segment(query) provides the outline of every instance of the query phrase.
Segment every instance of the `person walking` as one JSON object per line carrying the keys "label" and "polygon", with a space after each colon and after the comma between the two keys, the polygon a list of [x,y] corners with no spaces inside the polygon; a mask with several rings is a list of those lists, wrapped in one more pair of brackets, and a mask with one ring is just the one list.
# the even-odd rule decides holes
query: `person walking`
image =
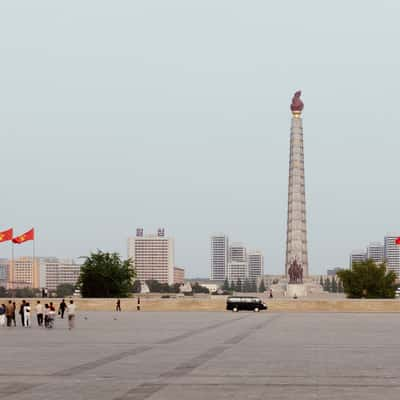
{"label": "person walking", "polygon": [[62,319],[64,318],[64,314],[67,307],[67,305],[64,298],[63,300],[62,298],[62,301],[59,306],[59,310],[58,313],[61,317]]}
{"label": "person walking", "polygon": [[52,302],[50,302],[48,314],[48,328],[54,328],[56,315],[56,310]]}
{"label": "person walking", "polygon": [[121,303],[120,299],[118,299],[116,305],[116,310],[117,312],[121,312]]}
{"label": "person walking", "polygon": [[6,322],[6,306],[5,304],[1,304],[0,309],[0,326],[5,326]]}
{"label": "person walking", "polygon": [[67,308],[68,314],[68,329],[70,330],[74,328],[75,326],[75,325],[76,305],[75,305],[73,300],[70,300],[70,303]]}
{"label": "person walking", "polygon": [[46,303],[44,307],[44,327],[47,328],[48,328],[49,318],[49,305]]}
{"label": "person walking", "polygon": [[31,311],[30,304],[31,303],[27,302],[24,308],[24,317],[25,327],[30,328],[31,326],[31,322],[30,313]]}
{"label": "person walking", "polygon": [[22,300],[22,302],[20,306],[19,312],[21,320],[21,323],[24,328],[25,325],[25,321],[24,317],[25,319],[24,309],[26,305],[26,304],[25,300]]}
{"label": "person walking", "polygon": [[16,305],[15,301],[13,301],[13,309],[12,324],[13,322],[14,326],[17,326],[17,321],[15,317],[15,316],[17,309],[17,303]]}
{"label": "person walking", "polygon": [[12,326],[12,322],[13,314],[15,315],[15,313],[13,305],[10,299],[6,307],[6,311],[7,327],[11,327]]}
{"label": "person walking", "polygon": [[44,313],[43,305],[39,302],[41,301],[37,301],[36,310],[37,322],[39,327],[42,327],[43,325],[43,311]]}

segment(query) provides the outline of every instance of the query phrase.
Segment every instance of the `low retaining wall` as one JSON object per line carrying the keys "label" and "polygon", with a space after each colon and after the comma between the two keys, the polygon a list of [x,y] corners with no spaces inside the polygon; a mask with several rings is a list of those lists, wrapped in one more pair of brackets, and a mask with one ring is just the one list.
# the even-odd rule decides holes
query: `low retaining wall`
{"label": "low retaining wall", "polygon": [[[400,300],[377,300],[355,299],[325,299],[321,300],[305,299],[268,299],[266,302],[270,312],[382,312],[400,312]],[[222,296],[174,298],[163,299],[152,296],[153,297],[141,297],[141,311],[225,311],[226,297]],[[83,311],[115,311],[116,299],[88,299],[74,298],[78,310]],[[122,311],[136,311],[137,303],[137,298],[121,299]],[[47,303],[51,301],[57,306],[61,300],[59,299],[25,299],[30,302],[32,309],[38,300],[42,303]],[[5,303],[10,299],[0,299],[0,304]],[[22,299],[13,299],[19,304]]]}

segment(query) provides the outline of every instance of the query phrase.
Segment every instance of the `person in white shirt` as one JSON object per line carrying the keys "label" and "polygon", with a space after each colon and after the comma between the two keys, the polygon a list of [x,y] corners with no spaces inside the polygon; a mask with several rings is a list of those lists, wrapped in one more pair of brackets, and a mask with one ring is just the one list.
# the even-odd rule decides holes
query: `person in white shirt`
{"label": "person in white shirt", "polygon": [[73,300],[70,300],[70,302],[67,307],[68,317],[68,326],[69,330],[73,329],[75,326],[75,322],[76,306]]}
{"label": "person in white shirt", "polygon": [[30,303],[26,303],[25,307],[24,308],[24,315],[25,327],[31,327],[30,312],[31,311],[30,307]]}
{"label": "person in white shirt", "polygon": [[36,309],[36,313],[38,325],[40,327],[44,326],[43,325],[43,316],[44,310],[43,305],[39,302],[41,301],[37,301]]}

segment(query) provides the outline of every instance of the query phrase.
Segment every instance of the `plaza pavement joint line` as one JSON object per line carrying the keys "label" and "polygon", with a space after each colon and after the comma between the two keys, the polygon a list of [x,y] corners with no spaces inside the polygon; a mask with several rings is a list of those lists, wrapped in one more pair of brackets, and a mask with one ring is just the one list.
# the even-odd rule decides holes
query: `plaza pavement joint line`
{"label": "plaza pavement joint line", "polygon": [[[153,349],[153,346],[139,346],[141,347],[121,352],[89,362],[50,374],[50,376],[73,376],[81,373],[104,365],[113,362],[117,361],[130,356],[137,355]],[[154,344],[170,344],[197,334],[202,333],[211,329],[215,329],[219,327],[249,317],[244,315],[244,317],[222,321],[199,329],[194,329],[182,334],[160,341]]]}
{"label": "plaza pavement joint line", "polygon": [[[179,365],[175,368],[169,371],[162,373],[159,377],[160,379],[165,378],[180,378],[187,375],[205,363],[217,357],[228,349],[227,344],[230,345],[237,344],[250,334],[256,330],[258,330],[266,326],[271,322],[280,317],[281,315],[277,314],[259,324],[252,328],[246,330],[246,332],[236,335],[232,338],[225,341],[224,344],[210,348],[201,354]],[[131,389],[122,396],[113,400],[145,400],[170,385],[167,383],[156,384],[144,383]]]}

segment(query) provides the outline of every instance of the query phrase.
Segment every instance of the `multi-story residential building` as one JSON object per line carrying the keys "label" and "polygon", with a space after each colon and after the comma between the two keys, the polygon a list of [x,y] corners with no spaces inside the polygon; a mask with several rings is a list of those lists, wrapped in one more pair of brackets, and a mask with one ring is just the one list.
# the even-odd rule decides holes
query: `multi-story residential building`
{"label": "multi-story residential building", "polygon": [[229,262],[246,262],[247,260],[247,250],[245,246],[241,243],[232,243],[229,247]]}
{"label": "multi-story residential building", "polygon": [[143,228],[138,228],[136,232],[136,236],[128,238],[128,257],[132,259],[134,263],[138,279],[143,282],[150,280],[156,280],[162,283],[174,284],[174,243],[173,238],[165,237],[165,229],[159,229],[157,235],[143,235]]}
{"label": "multi-story residential building", "polygon": [[382,243],[378,242],[371,242],[367,247],[366,251],[366,255],[367,259],[372,259],[374,262],[379,264],[384,262],[384,246]]}
{"label": "multi-story residential building", "polygon": [[76,285],[78,281],[80,274],[81,269],[81,265],[76,264],[71,260],[61,260],[55,259],[51,260],[47,259],[42,259],[40,265],[40,287],[49,289],[50,290],[55,290],[58,285],[65,284],[69,284]]}
{"label": "multi-story residential building", "polygon": [[7,259],[0,259],[0,286],[5,287],[7,287],[8,275],[9,264],[9,260]]}
{"label": "multi-story residential building", "polygon": [[184,283],[185,277],[185,269],[180,267],[174,267],[174,284],[179,283]]}
{"label": "multi-story residential building", "polygon": [[233,261],[228,263],[227,274],[227,278],[229,282],[235,282],[239,279],[243,282],[247,279],[249,278],[249,270],[247,261],[245,262],[244,262]]}
{"label": "multi-story residential building", "polygon": [[256,279],[264,274],[264,258],[262,252],[257,250],[258,251],[249,251],[247,256],[248,264],[248,275],[250,280],[258,280]]}
{"label": "multi-story residential building", "polygon": [[32,257],[21,257],[9,262],[8,285],[7,285],[10,289],[27,287],[32,288],[40,288],[40,263],[39,258],[34,258],[34,261]]}
{"label": "multi-story residential building", "polygon": [[222,234],[211,236],[210,245],[210,259],[211,271],[210,280],[219,280],[223,281],[225,278],[227,273],[228,257],[228,247],[229,245],[227,236]]}
{"label": "multi-story residential building", "polygon": [[349,265],[351,269],[353,265],[353,264],[357,262],[361,262],[366,260],[366,252],[363,250],[355,250],[350,254],[349,261]]}
{"label": "multi-story residential building", "polygon": [[396,244],[396,240],[400,237],[400,235],[388,234],[384,239],[384,256],[387,266],[388,270],[395,272],[398,278],[400,278],[400,245]]}

